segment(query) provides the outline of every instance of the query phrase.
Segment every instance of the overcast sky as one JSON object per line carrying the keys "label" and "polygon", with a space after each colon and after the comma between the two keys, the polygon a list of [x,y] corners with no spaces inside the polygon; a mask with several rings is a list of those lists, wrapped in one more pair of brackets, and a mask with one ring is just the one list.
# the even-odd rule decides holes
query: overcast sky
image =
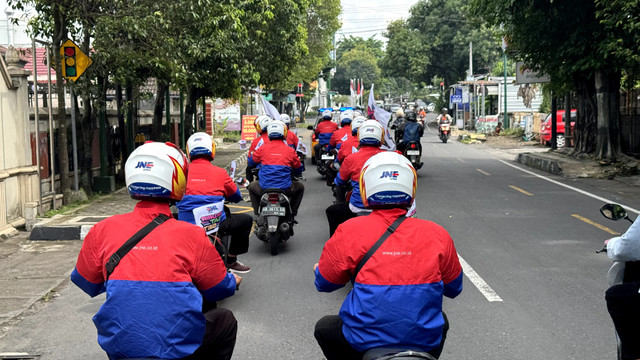
{"label": "overcast sky", "polygon": [[366,38],[374,36],[375,38],[386,42],[386,38],[381,35],[386,29],[388,23],[394,20],[408,18],[410,7],[418,1],[416,0],[396,0],[392,1],[384,0],[341,0],[342,8],[342,13],[340,17],[342,22],[342,28],[336,33],[336,43],[344,36],[346,37],[351,36]]}

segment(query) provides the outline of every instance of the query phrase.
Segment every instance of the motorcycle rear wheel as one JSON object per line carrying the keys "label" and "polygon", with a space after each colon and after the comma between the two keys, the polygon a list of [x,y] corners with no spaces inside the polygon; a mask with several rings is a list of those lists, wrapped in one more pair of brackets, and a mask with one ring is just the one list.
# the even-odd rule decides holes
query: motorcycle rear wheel
{"label": "motorcycle rear wheel", "polygon": [[269,240],[271,255],[278,255],[279,250],[278,245],[279,247],[279,243],[280,237],[278,232],[272,232],[274,233],[269,233]]}

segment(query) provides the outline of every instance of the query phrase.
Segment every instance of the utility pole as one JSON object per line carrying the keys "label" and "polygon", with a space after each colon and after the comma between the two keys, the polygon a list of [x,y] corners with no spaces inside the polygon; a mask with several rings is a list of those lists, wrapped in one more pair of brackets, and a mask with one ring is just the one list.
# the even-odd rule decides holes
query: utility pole
{"label": "utility pole", "polygon": [[509,124],[507,112],[508,109],[507,104],[507,58],[506,51],[507,45],[505,37],[503,37],[502,40],[503,59],[504,73],[504,106],[503,125],[504,129],[508,129],[509,128]]}

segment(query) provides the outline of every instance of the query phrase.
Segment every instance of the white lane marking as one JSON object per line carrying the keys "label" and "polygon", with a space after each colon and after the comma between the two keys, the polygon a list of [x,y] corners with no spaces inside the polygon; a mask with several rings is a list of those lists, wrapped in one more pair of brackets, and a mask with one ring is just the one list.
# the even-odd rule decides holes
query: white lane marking
{"label": "white lane marking", "polygon": [[[521,168],[502,160],[498,160],[501,162],[509,166],[521,171],[537,177],[566,188],[601,201],[607,203],[617,203],[617,202],[607,199],[577,188],[570,186],[535,173]],[[640,210],[638,210],[626,205],[620,204],[622,206],[627,210],[635,213],[640,215]]]}
{"label": "white lane marking", "polygon": [[465,275],[476,287],[485,297],[489,302],[503,302],[503,299],[487,284],[467,262],[458,254],[459,260],[462,267]]}
{"label": "white lane marking", "polygon": [[462,163],[466,163],[465,162],[464,160],[460,158],[455,158]]}

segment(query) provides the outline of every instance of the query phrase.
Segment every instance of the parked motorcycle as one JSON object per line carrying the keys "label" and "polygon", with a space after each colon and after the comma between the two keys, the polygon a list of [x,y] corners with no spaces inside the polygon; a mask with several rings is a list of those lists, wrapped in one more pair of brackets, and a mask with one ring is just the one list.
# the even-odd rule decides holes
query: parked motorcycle
{"label": "parked motorcycle", "polygon": [[440,124],[440,138],[443,143],[447,143],[448,139],[449,139],[451,130],[450,129],[450,124]]}
{"label": "parked motorcycle", "polygon": [[[635,261],[633,262],[614,262],[608,271],[607,278],[609,286],[612,286],[636,280],[640,277],[640,261]],[[605,204],[599,209],[603,216],[611,220],[618,220],[625,219],[633,223],[634,221],[628,217],[626,210],[621,206],[617,204]],[[617,349],[618,360],[622,359],[620,339],[616,331]],[[598,253],[607,251],[606,245],[598,251]]]}
{"label": "parked motorcycle", "polygon": [[268,243],[270,247],[271,254],[276,256],[279,252],[279,245],[285,243],[293,234],[293,228],[294,222],[291,213],[290,199],[284,193],[281,189],[265,189],[261,198],[258,213],[256,236],[261,240]]}
{"label": "parked motorcycle", "polygon": [[408,159],[416,170],[420,169],[423,164],[420,160],[421,158],[421,147],[418,141],[412,141],[407,144],[403,151],[403,155]]}

